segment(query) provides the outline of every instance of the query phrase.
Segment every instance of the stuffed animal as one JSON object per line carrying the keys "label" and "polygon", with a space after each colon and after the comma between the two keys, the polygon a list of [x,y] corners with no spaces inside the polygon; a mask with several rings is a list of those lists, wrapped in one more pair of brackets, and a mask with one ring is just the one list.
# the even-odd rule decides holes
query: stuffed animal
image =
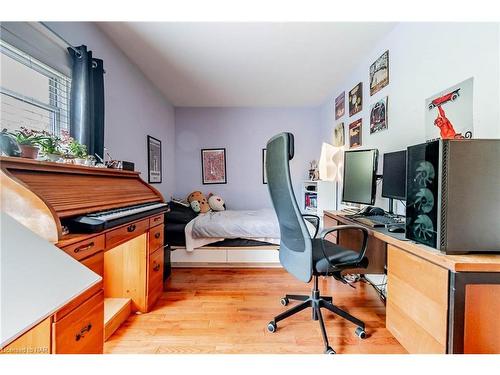
{"label": "stuffed animal", "polygon": [[199,213],[201,209],[199,202],[195,200],[196,201],[192,201],[190,205],[191,209],[196,213]]}
{"label": "stuffed animal", "polygon": [[225,209],[225,203],[220,196],[214,195],[211,192],[208,197],[208,201],[210,208],[214,211],[224,211]]}
{"label": "stuffed animal", "polygon": [[[197,191],[190,193],[187,199],[191,206],[195,212],[205,213],[211,210],[207,200],[205,196],[202,192],[198,191]],[[197,202],[198,202],[199,208],[199,211],[196,211],[198,207],[195,203],[193,208],[193,202]]]}

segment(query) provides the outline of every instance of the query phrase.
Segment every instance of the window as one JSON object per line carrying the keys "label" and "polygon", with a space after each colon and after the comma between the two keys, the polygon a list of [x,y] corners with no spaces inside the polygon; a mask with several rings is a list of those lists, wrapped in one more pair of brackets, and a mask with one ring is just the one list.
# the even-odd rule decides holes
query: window
{"label": "window", "polygon": [[44,130],[60,136],[62,130],[69,131],[70,107],[70,91],[71,79],[51,68],[12,46],[0,39],[0,64],[1,68],[0,79],[0,121],[1,129],[6,128],[10,131],[18,129],[22,126],[37,130]]}

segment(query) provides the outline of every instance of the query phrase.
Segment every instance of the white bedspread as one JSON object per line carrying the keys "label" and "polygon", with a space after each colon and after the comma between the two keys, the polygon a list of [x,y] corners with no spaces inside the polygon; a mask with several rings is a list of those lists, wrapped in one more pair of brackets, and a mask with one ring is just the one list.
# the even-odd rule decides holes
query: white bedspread
{"label": "white bedspread", "polygon": [[[188,223],[185,228],[186,248],[187,251],[192,251],[197,248],[227,239],[241,238],[271,243],[275,244],[279,244],[280,236],[279,224],[274,209],[262,209],[253,211],[237,210],[230,210],[201,214]],[[314,234],[314,226],[306,221],[309,231]]]}

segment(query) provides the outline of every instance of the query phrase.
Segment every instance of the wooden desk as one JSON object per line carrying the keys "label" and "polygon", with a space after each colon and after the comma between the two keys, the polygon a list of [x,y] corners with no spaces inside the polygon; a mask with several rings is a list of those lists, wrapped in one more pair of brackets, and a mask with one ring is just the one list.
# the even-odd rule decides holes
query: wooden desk
{"label": "wooden desk", "polygon": [[135,172],[38,161],[20,158],[0,157],[1,210],[65,252],[102,277],[102,281],[77,296],[51,316],[50,353],[102,353],[104,339],[108,338],[128,316],[132,311],[149,312],[163,291],[163,264],[164,212],[157,212],[98,233],[88,234],[77,233],[65,234],[62,229],[68,219],[75,216],[115,208],[129,207],[138,204],[164,202],[163,195],[140,179],[139,172]]}
{"label": "wooden desk", "polygon": [[[388,277],[386,326],[401,344],[411,353],[500,353],[500,273],[500,254],[446,255],[427,246],[404,240],[404,235],[389,232],[385,229],[364,227],[369,230],[369,246],[367,255],[380,263],[382,259],[387,258],[387,273]],[[362,225],[339,212],[325,210],[324,217],[325,228],[336,225],[349,224]],[[328,240],[347,246],[359,247],[360,235],[351,236],[347,233],[332,237]]]}

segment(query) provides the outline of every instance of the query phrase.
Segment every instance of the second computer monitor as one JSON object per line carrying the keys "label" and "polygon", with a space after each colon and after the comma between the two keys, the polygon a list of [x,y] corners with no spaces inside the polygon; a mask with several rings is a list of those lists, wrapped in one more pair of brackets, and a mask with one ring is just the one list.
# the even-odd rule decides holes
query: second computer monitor
{"label": "second computer monitor", "polygon": [[378,150],[372,149],[368,150],[346,151],[344,155],[344,169],[343,190],[342,201],[345,202],[373,205],[375,201],[378,154]]}
{"label": "second computer monitor", "polygon": [[382,193],[382,197],[395,199],[406,200],[406,150],[394,152],[384,154],[383,159],[383,170]]}

